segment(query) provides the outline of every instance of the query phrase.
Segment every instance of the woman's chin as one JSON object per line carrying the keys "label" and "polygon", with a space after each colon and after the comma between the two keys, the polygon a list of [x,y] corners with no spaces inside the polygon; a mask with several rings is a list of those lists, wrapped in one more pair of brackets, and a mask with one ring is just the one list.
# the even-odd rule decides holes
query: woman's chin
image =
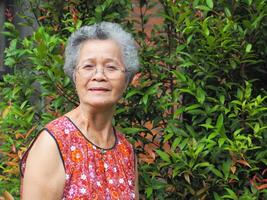
{"label": "woman's chin", "polygon": [[89,101],[87,101],[82,104],[85,104],[87,106],[99,109],[107,108],[105,109],[112,108],[116,103],[116,102],[104,100],[94,100],[96,101],[91,100]]}

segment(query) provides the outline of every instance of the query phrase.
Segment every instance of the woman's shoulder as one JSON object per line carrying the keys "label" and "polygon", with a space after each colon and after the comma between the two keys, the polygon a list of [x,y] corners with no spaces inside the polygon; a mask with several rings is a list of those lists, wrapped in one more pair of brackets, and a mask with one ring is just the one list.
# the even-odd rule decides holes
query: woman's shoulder
{"label": "woman's shoulder", "polygon": [[116,134],[117,140],[119,145],[124,145],[131,149],[133,149],[133,145],[129,142],[125,135],[119,131],[116,130]]}
{"label": "woman's shoulder", "polygon": [[73,129],[75,129],[66,116],[61,116],[51,121],[44,126],[45,129],[49,132],[53,134],[66,134],[70,133]]}
{"label": "woman's shoulder", "polygon": [[118,130],[116,128],[116,137],[121,140],[125,142],[130,144],[125,135],[126,134],[124,134]]}
{"label": "woman's shoulder", "polygon": [[65,125],[67,120],[66,116],[62,115],[64,116],[61,116],[57,118],[52,120],[45,125],[45,127],[52,127],[59,128],[64,127],[64,123]]}

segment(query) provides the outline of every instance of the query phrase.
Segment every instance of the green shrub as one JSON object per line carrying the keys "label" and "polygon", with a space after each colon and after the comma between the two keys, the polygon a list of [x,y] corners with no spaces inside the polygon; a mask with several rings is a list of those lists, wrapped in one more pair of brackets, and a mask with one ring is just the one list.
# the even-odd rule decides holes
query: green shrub
{"label": "green shrub", "polygon": [[[5,65],[11,68],[13,73],[5,76],[0,85],[0,123],[1,127],[0,136],[1,145],[0,150],[0,194],[6,190],[17,198],[19,194],[19,185],[18,160],[31,140],[43,125],[66,112],[78,104],[77,98],[69,79],[62,72],[64,44],[67,36],[77,28],[84,24],[91,24],[100,20],[115,21],[121,23],[135,35],[140,48],[141,68],[139,76],[130,86],[117,108],[114,122],[119,129],[124,132],[136,148],[139,159],[140,189],[141,197],[147,199],[267,199],[266,179],[267,169],[267,118],[266,61],[267,51],[266,47],[267,3],[263,0],[249,1],[214,1],[210,0],[180,1],[160,1],[164,23],[154,26],[150,36],[144,30],[132,29],[138,23],[143,28],[149,20],[148,10],[157,6],[149,1],[140,1],[139,6],[143,12],[139,22],[129,20],[128,15],[132,3],[120,0],[115,4],[111,1],[93,1],[89,10],[82,10],[85,2],[81,0],[71,4],[58,4],[63,12],[56,12],[52,6],[54,1],[49,1],[42,4],[32,0],[34,11],[42,26],[30,37],[19,39],[15,27],[7,22],[5,34],[10,37],[10,44],[5,53]],[[44,10],[49,12],[46,18],[43,14]],[[55,23],[51,23],[51,19],[58,19]]]}

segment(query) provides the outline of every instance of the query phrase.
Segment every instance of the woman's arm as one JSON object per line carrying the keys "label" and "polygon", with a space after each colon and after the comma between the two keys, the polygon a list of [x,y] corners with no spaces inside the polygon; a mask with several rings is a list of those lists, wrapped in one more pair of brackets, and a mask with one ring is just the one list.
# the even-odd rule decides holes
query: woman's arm
{"label": "woman's arm", "polygon": [[30,150],[26,162],[26,168],[24,174],[23,182],[22,195],[21,199],[26,200],[54,200],[61,199],[63,194],[63,190],[65,182],[65,173],[64,168],[59,152],[57,145],[54,139],[47,131],[42,131]]}

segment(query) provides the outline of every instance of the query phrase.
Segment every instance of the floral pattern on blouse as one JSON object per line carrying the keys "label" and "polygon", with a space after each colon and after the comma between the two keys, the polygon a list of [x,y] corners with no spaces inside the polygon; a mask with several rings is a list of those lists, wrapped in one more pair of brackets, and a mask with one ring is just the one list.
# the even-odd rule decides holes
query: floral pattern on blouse
{"label": "floral pattern on blouse", "polygon": [[[67,200],[130,200],[135,198],[135,194],[134,190],[135,186],[135,174],[134,153],[132,145],[128,142],[122,134],[115,130],[116,142],[113,148],[105,150],[99,148],[93,144],[88,140],[68,117],[63,116],[46,125],[46,129],[55,140],[58,146],[65,169],[66,180],[62,199]],[[21,164],[22,175],[25,170],[26,165],[27,151],[23,157]]]}

